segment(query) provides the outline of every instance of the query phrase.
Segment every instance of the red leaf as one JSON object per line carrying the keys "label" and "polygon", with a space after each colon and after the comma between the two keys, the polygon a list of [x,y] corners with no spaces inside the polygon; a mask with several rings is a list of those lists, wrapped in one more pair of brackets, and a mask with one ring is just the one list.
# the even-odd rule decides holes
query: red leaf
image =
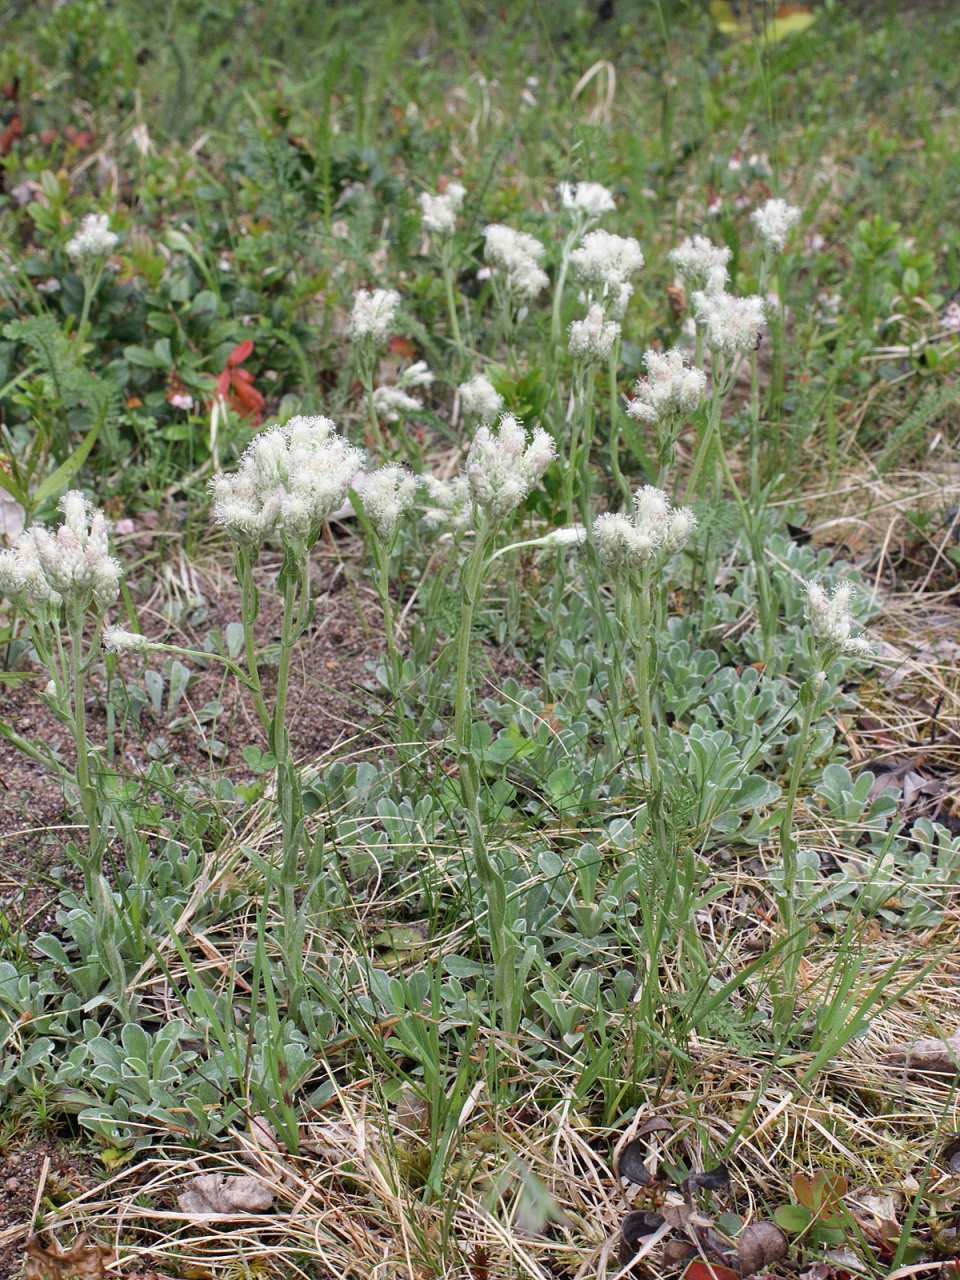
{"label": "red leaf", "polygon": [[236,346],[227,357],[226,368],[232,368],[243,363],[252,353],[255,345],[251,339],[246,339]]}
{"label": "red leaf", "polygon": [[229,367],[219,375],[217,382],[216,390],[219,397],[225,397],[230,388],[231,379]]}
{"label": "red leaf", "polygon": [[389,349],[392,354],[400,356],[407,359],[415,359],[417,354],[417,350],[413,343],[408,339],[403,337],[394,337],[390,340]]}
{"label": "red leaf", "polygon": [[730,1268],[720,1264],[708,1263],[701,1260],[697,1260],[690,1263],[683,1274],[683,1280],[739,1280],[738,1273]]}

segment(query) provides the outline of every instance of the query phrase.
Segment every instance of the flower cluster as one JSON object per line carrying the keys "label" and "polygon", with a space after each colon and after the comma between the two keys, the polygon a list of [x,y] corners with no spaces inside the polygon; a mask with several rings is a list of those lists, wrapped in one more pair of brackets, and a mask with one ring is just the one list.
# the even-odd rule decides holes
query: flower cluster
{"label": "flower cluster", "polygon": [[343,504],[351,483],[362,462],[362,453],[336,433],[335,423],[324,417],[296,417],[283,426],[260,433],[248,446],[234,475],[217,475],[209,485],[215,498],[214,517],[234,541],[258,547],[275,530],[287,541],[302,542]]}
{"label": "flower cluster", "polygon": [[425,361],[418,361],[409,366],[401,375],[396,384],[378,386],[373,393],[373,404],[378,417],[389,423],[396,423],[402,414],[420,412],[424,407],[423,402],[407,393],[406,387],[427,387],[433,384],[435,376],[429,369]]}
{"label": "flower cluster", "polygon": [[612,193],[598,182],[579,182],[575,184],[564,182],[559,185],[558,190],[563,208],[569,210],[575,221],[580,218],[594,219],[600,217],[603,213],[614,211],[616,206]]}
{"label": "flower cluster", "polygon": [[487,377],[478,373],[459,386],[460,408],[464,417],[472,418],[489,423],[493,421],[503,408],[504,398],[494,387]]}
{"label": "flower cluster", "polygon": [[738,353],[754,350],[758,345],[765,322],[764,300],[759,296],[737,297],[722,291],[712,292],[695,292],[692,297],[697,324],[705,330],[705,342],[712,352],[732,360]]}
{"label": "flower cluster", "polygon": [[595,543],[599,560],[615,577],[627,580],[635,579],[656,562],[663,564],[668,557],[682,550],[697,524],[695,516],[689,508],[672,509],[665,492],[648,484],[635,494],[632,519],[623,514],[609,513],[599,516],[594,526]]}
{"label": "flower cluster", "polygon": [[364,509],[367,516],[381,541],[389,546],[393,542],[401,517],[413,504],[418,486],[418,479],[399,465],[389,464],[367,476],[361,495]]}
{"label": "flower cluster", "polygon": [[543,475],[555,455],[555,446],[552,437],[540,428],[535,429],[529,445],[522,422],[510,414],[502,416],[496,435],[486,424],[478,428],[467,459],[466,473],[475,502],[493,519],[501,519],[515,509]]}
{"label": "flower cluster", "polygon": [[671,417],[685,418],[694,413],[699,406],[705,390],[705,375],[702,370],[685,364],[683,352],[677,347],[666,353],[648,350],[644,358],[648,376],[636,384],[634,398],[627,404],[626,412],[637,421],[653,426]]}
{"label": "flower cluster", "polygon": [[352,341],[382,348],[387,343],[400,301],[400,294],[394,290],[377,289],[372,291],[361,289],[356,292],[348,327],[348,336]]}
{"label": "flower cluster", "polygon": [[418,201],[422,210],[422,224],[425,230],[438,235],[446,236],[454,234],[456,226],[456,217],[463,204],[466,190],[460,183],[449,183],[443,192],[435,196],[422,192]]}
{"label": "flower cluster", "polygon": [[65,519],[54,535],[42,524],[35,525],[20,535],[12,550],[0,552],[0,593],[22,608],[49,615],[58,611],[64,600],[71,600],[86,608],[92,600],[99,612],[108,609],[118,598],[122,574],[120,563],[109,554],[108,523],[104,514],[85,500],[81,491],[73,490],[64,496],[58,506]]}
{"label": "flower cluster", "polygon": [[466,476],[462,475],[448,481],[441,480],[429,473],[420,478],[433,505],[424,511],[424,523],[430,528],[438,528],[445,525],[456,533],[473,525],[474,507],[470,484]]}
{"label": "flower cluster", "polygon": [[548,285],[550,279],[538,264],[545,251],[543,245],[533,236],[499,224],[491,224],[484,228],[485,245],[484,256],[489,265],[505,274],[507,289],[515,298],[530,301]]}
{"label": "flower cluster", "polygon": [[607,360],[621,329],[618,323],[606,320],[603,309],[598,302],[590,306],[587,316],[583,319],[570,324],[569,351],[573,360],[585,364],[595,364]]}
{"label": "flower cluster", "polygon": [[716,246],[705,236],[686,237],[682,243],[670,252],[669,257],[688,290],[708,290],[711,283],[714,291],[723,287],[727,279],[727,265],[733,253],[728,246]]}
{"label": "flower cluster", "polygon": [[775,253],[783,253],[790,231],[800,222],[801,210],[780,198],[772,198],[751,214],[751,220],[757,228],[757,232],[765,247]]}
{"label": "flower cluster", "polygon": [[105,258],[111,254],[118,241],[118,236],[109,230],[109,216],[91,213],[85,217],[77,234],[66,243],[66,252],[71,261],[79,265],[89,261]]}
{"label": "flower cluster", "polygon": [[854,595],[854,586],[848,582],[842,582],[835,587],[832,598],[818,582],[807,582],[807,601],[805,615],[814,638],[825,649],[824,660],[826,666],[835,656],[868,656],[871,652],[871,646],[864,636],[850,636],[854,620],[850,608]]}
{"label": "flower cluster", "polygon": [[587,234],[579,247],[572,252],[571,258],[577,278],[583,287],[582,299],[589,302],[599,300],[613,319],[622,318],[634,289],[628,278],[643,268],[644,258],[637,239],[617,236],[600,229]]}

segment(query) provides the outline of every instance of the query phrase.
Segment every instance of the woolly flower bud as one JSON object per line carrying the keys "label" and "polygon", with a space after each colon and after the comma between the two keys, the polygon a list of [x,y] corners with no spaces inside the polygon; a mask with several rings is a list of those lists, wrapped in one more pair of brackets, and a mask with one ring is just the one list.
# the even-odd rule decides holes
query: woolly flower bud
{"label": "woolly flower bud", "polygon": [[507,290],[520,300],[531,300],[548,285],[549,279],[544,271],[538,265],[545,251],[544,246],[533,236],[499,224],[491,224],[484,228],[485,246],[484,257],[489,264],[505,275]]}
{"label": "woolly flower bud", "polygon": [[649,425],[655,425],[669,417],[687,417],[696,411],[703,397],[706,379],[703,370],[685,365],[683,352],[675,347],[665,354],[649,349],[644,358],[649,375],[635,385],[634,398],[627,405],[626,412],[632,417]]}
{"label": "woolly flower bud", "polygon": [[122,572],[119,562],[112,557],[105,557],[97,562],[93,575],[93,598],[98,608],[103,611],[115,603],[119,595]]}
{"label": "woolly flower bud", "polygon": [[583,320],[575,321],[570,325],[569,351],[574,360],[590,364],[600,363],[607,359],[620,332],[620,324],[606,321],[603,309],[598,303],[594,303]]}
{"label": "woolly flower bud", "polygon": [[768,249],[776,253],[783,253],[790,231],[799,223],[802,211],[779,197],[768,200],[762,207],[752,211],[751,220],[756,226],[758,235]]}
{"label": "woolly flower bud", "polygon": [[400,302],[400,294],[393,290],[378,289],[371,291],[361,289],[355,293],[353,307],[348,326],[348,337],[355,342],[367,342],[378,347],[386,345]]}
{"label": "woolly flower bud", "polygon": [[699,235],[692,238],[688,237],[669,254],[669,258],[689,290],[704,288],[712,270],[722,271],[722,282],[726,283],[727,275],[726,266],[733,254],[728,246],[714,246],[708,238]]}
{"label": "woolly flower bud", "polygon": [[535,429],[529,446],[523,425],[514,415],[505,415],[501,420],[497,434],[483,423],[477,431],[467,459],[466,473],[474,499],[494,519],[501,519],[514,510],[539,480],[555,455],[554,440],[540,428]]}
{"label": "woolly flower bud", "polygon": [[599,183],[589,182],[581,182],[574,184],[564,182],[559,185],[558,190],[563,208],[571,210],[575,219],[578,213],[592,219],[598,217],[604,213],[614,211],[616,207],[612,193]]}
{"label": "woolly flower bud", "polygon": [[419,196],[418,201],[422,210],[422,224],[425,230],[438,235],[452,235],[456,227],[456,216],[462,206],[466,192],[464,187],[457,183],[449,183],[444,192],[434,196],[424,192]]}
{"label": "woolly flower bud", "polygon": [[621,302],[622,287],[632,275],[641,270],[644,264],[643,254],[636,239],[617,236],[602,230],[596,230],[586,235],[578,248],[572,252],[571,258],[577,278],[593,292],[617,305]]}
{"label": "woolly flower bud", "polygon": [[419,412],[424,407],[421,401],[411,396],[399,385],[381,385],[374,390],[373,397],[374,407],[378,417],[389,423],[397,422],[402,414]]}
{"label": "woolly flower bud", "polygon": [[418,485],[417,478],[396,464],[389,464],[377,470],[367,477],[361,496],[365,512],[382,542],[392,544],[402,515],[413,505]]}
{"label": "woolly flower bud", "polygon": [[58,509],[64,516],[64,526],[71,529],[80,538],[85,538],[87,533],[87,521],[88,515],[93,509],[80,490],[70,490],[59,500]]}
{"label": "woolly flower bud", "polygon": [[90,213],[84,218],[79,231],[66,245],[66,252],[71,261],[80,264],[88,260],[106,257],[112,252],[118,241],[118,236],[109,230],[109,216]]}
{"label": "woolly flower bud", "polygon": [[497,392],[492,383],[483,374],[477,374],[458,386],[461,411],[465,417],[475,418],[488,423],[492,422],[502,410],[504,402],[503,396]]}
{"label": "woolly flower bud", "polygon": [[677,553],[685,547],[690,536],[697,529],[697,521],[693,511],[688,507],[674,510],[663,537],[662,548],[665,555],[669,556]]}
{"label": "woolly flower bud", "polygon": [[697,323],[704,327],[707,346],[716,353],[732,359],[738,352],[747,352],[757,347],[765,323],[764,302],[758,295],[738,297],[725,293],[696,292],[692,295]]}
{"label": "woolly flower bud", "polygon": [[854,621],[851,609],[855,589],[849,581],[838,584],[830,598],[819,583],[807,582],[806,618],[814,638],[824,646],[829,653],[851,656],[868,656],[872,650],[865,636],[852,637],[850,633]]}
{"label": "woolly flower bud", "polygon": [[401,375],[399,379],[399,385],[406,387],[420,387],[431,386],[435,380],[435,375],[430,371],[426,362],[421,360],[410,365]]}
{"label": "woolly flower bud", "polygon": [[103,635],[103,646],[109,652],[118,654],[131,653],[146,653],[153,647],[147,637],[141,634],[131,632],[117,626],[105,628]]}

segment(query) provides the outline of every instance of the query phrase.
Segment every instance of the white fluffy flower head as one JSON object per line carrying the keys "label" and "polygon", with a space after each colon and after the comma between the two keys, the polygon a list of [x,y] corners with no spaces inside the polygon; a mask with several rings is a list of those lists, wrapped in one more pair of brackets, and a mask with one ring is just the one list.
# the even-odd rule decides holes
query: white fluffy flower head
{"label": "white fluffy flower head", "polygon": [[665,353],[648,350],[644,358],[648,373],[647,377],[636,384],[634,396],[625,409],[632,418],[654,427],[668,418],[688,418],[700,405],[705,389],[705,375],[702,370],[685,364],[683,352],[677,347]]}
{"label": "white fluffy flower head", "polygon": [[467,460],[466,473],[475,502],[494,520],[502,519],[519,505],[532,488],[539,482],[555,454],[553,437],[538,427],[529,442],[522,423],[512,414],[502,416],[497,432],[483,423],[477,430]]}
{"label": "white fluffy flower head", "polygon": [[474,505],[469,481],[464,474],[449,481],[440,480],[430,473],[420,477],[432,505],[424,511],[424,522],[427,527],[433,529],[445,527],[455,533],[472,526],[474,519]]}
{"label": "white fluffy flower head", "polygon": [[642,269],[645,261],[637,239],[621,237],[602,230],[587,233],[579,247],[570,254],[575,273],[584,290],[583,297],[586,301],[600,301],[609,315],[616,319],[622,318],[633,289],[629,278]]}
{"label": "white fluffy flower head", "polygon": [[413,505],[418,485],[418,478],[394,463],[380,468],[367,477],[361,496],[365,512],[381,541],[388,545],[392,544],[402,516]]}
{"label": "white fluffy flower head", "polygon": [[361,289],[355,293],[353,306],[348,327],[348,335],[352,341],[382,348],[388,340],[400,302],[400,295],[395,290],[377,289],[372,291]]}
{"label": "white fluffy flower head", "polygon": [[872,652],[866,637],[851,635],[854,619],[851,610],[855,589],[850,582],[839,582],[830,597],[819,583],[812,581],[807,583],[807,599],[805,615],[814,639],[823,646],[827,663],[835,656],[867,656]]}
{"label": "white fluffy flower head", "polygon": [[277,530],[287,542],[300,543],[310,533],[316,533],[323,521],[343,504],[350,486],[362,462],[362,453],[336,432],[335,424],[327,418],[296,416],[281,427],[272,428],[255,437],[242,456],[236,473],[216,476],[211,482],[215,519],[235,542],[259,547],[266,537]]}
{"label": "white fluffy flower head", "polygon": [[503,408],[504,398],[495,388],[488,378],[482,374],[478,374],[459,385],[460,407],[463,416],[491,424]]}
{"label": "white fluffy flower head", "polygon": [[648,484],[635,494],[632,518],[624,514],[607,514],[599,516],[594,526],[594,539],[599,560],[617,580],[636,581],[646,570],[655,571],[663,566],[669,557],[683,549],[696,527],[696,518],[689,508],[673,509],[665,492]]}
{"label": "white fluffy flower head", "polygon": [[599,183],[591,182],[580,182],[573,184],[564,182],[559,185],[558,190],[563,208],[569,211],[575,223],[584,218],[591,220],[598,218],[604,213],[614,211],[616,207],[614,198],[611,192]]}
{"label": "white fluffy flower head", "polygon": [[431,386],[435,380],[435,376],[425,361],[419,360],[408,366],[402,373],[397,384],[404,387],[424,387]]}
{"label": "white fluffy flower head", "polygon": [[692,238],[688,237],[678,246],[670,252],[669,257],[688,290],[705,289],[711,272],[721,272],[721,285],[727,281],[727,265],[733,253],[728,246],[716,246],[705,236],[697,235]]}
{"label": "white fluffy flower head", "polygon": [[787,240],[792,229],[800,222],[801,210],[780,198],[772,198],[751,214],[751,220],[755,225],[759,236],[765,246],[774,253],[783,253]]}
{"label": "white fluffy flower head", "polygon": [[533,236],[499,224],[491,224],[484,228],[485,245],[484,256],[489,265],[500,273],[507,289],[519,301],[531,301],[550,283],[548,277],[539,265],[545,251],[543,245]]}
{"label": "white fluffy flower head", "polygon": [[418,201],[422,210],[422,224],[425,230],[434,234],[445,236],[452,235],[456,228],[456,217],[462,206],[466,191],[460,183],[449,183],[443,192],[435,196],[425,192],[419,196]]}
{"label": "white fluffy flower head", "polygon": [[373,393],[374,408],[379,418],[388,423],[396,423],[402,415],[423,411],[423,402],[408,394],[400,384],[395,385],[382,385],[376,388]]}
{"label": "white fluffy flower head", "polygon": [[593,303],[584,319],[572,322],[569,329],[569,352],[574,361],[591,365],[601,363],[607,360],[620,331],[619,323],[606,320],[603,309],[599,303]]}
{"label": "white fluffy flower head", "polygon": [[66,252],[71,261],[79,265],[86,262],[107,257],[111,254],[118,241],[118,236],[109,229],[109,216],[105,214],[99,215],[90,213],[83,219],[80,230],[66,243]]}
{"label": "white fluffy flower head", "polygon": [[697,324],[704,328],[706,343],[710,350],[731,359],[738,353],[754,350],[757,346],[765,324],[764,300],[758,295],[738,297],[722,292],[698,292],[692,295]]}

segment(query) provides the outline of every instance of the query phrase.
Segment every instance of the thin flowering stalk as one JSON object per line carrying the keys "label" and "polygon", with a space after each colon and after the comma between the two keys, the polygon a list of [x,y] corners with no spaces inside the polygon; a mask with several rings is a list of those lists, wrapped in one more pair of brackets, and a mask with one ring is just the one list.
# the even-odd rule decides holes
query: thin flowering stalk
{"label": "thin flowering stalk", "polygon": [[422,227],[440,240],[440,258],[452,335],[457,352],[459,368],[464,369],[466,365],[466,353],[461,335],[454,286],[454,274],[453,270],[454,250],[453,238],[456,228],[457,215],[462,207],[466,191],[460,183],[448,183],[444,191],[434,197],[425,191],[418,199],[423,213]]}
{"label": "thin flowering stalk", "polygon": [[495,968],[495,996],[504,1030],[513,1035],[519,1026],[523,973],[518,973],[518,948],[508,919],[505,882],[488,851],[480,809],[480,769],[473,742],[469,673],[473,622],[488,565],[488,554],[500,525],[540,480],[555,453],[552,439],[541,429],[536,429],[529,444],[523,426],[513,415],[505,415],[495,435],[486,425],[479,426],[467,459],[466,475],[473,506],[476,541],[460,576],[462,611],[457,651],[457,673],[455,695],[455,740],[465,820],[476,872],[487,901],[491,946]]}
{"label": "thin flowering stalk", "polygon": [[806,611],[808,652],[813,666],[813,675],[800,687],[799,701],[803,714],[780,829],[781,864],[777,900],[779,928],[784,944],[780,983],[774,999],[774,1023],[785,1029],[792,1024],[800,964],[808,935],[807,928],[798,928],[795,895],[798,867],[798,844],[793,828],[795,809],[815,717],[820,710],[827,672],[839,658],[862,659],[870,655],[871,647],[865,636],[852,636],[853,616],[850,608],[855,588],[849,583],[839,583],[830,598],[819,583],[808,582]]}
{"label": "thin flowering stalk", "polygon": [[348,328],[348,335],[353,343],[359,379],[365,394],[374,446],[382,457],[385,452],[385,445],[380,428],[374,392],[374,380],[381,352],[386,347],[401,298],[396,291],[378,289],[373,291],[363,290],[356,291]]}
{"label": "thin flowering stalk", "polygon": [[84,295],[80,318],[74,340],[74,344],[78,352],[82,347],[87,333],[90,309],[103,275],[107,260],[118,242],[118,236],[109,230],[109,216],[90,213],[85,217],[79,231],[66,245],[66,253],[79,271],[84,285]]}
{"label": "thin flowering stalk", "polygon": [[368,533],[376,572],[375,583],[383,614],[388,654],[388,666],[392,685],[397,688],[402,675],[402,659],[397,649],[389,580],[390,561],[399,534],[402,516],[412,506],[418,486],[417,478],[393,463],[367,477],[361,496],[351,489],[351,501]]}
{"label": "thin flowering stalk", "polygon": [[620,338],[618,337],[611,350],[608,365],[610,436],[609,444],[610,448],[611,473],[627,504],[631,501],[631,492],[629,483],[621,471],[619,457],[620,424],[619,419],[620,409],[618,385],[618,373],[620,361]]}

